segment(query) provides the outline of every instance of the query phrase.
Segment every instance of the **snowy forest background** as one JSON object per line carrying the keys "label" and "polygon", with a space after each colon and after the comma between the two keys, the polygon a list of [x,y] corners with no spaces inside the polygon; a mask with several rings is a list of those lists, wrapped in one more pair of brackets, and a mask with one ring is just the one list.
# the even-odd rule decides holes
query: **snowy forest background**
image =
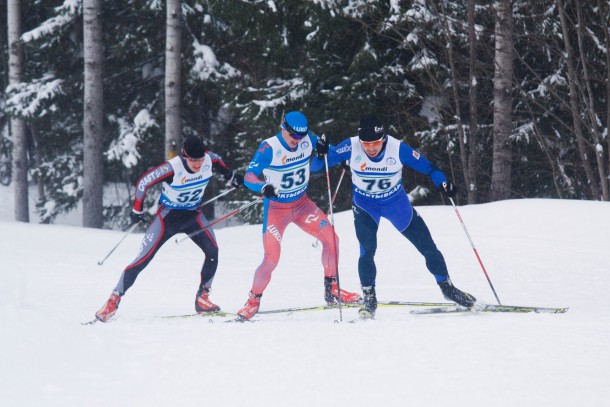
{"label": "snowy forest background", "polygon": [[[610,2],[606,0],[479,1],[243,0],[190,1],[170,0],[8,0],[0,13],[0,116],[2,172],[12,171],[16,220],[29,221],[29,206],[36,205],[37,222],[51,223],[57,216],[83,204],[83,226],[121,228],[127,223],[134,181],[147,169],[162,162],[186,135],[197,135],[231,167],[243,172],[260,141],[276,133],[283,113],[299,109],[308,116],[312,130],[336,143],[356,133],[360,114],[374,112],[382,118],[389,132],[422,152],[458,185],[460,204],[529,197],[609,200],[610,40]],[[419,204],[439,204],[442,199],[425,176],[405,171],[404,182]],[[320,203],[326,198],[325,178],[312,179],[309,196]],[[349,182],[345,182],[335,204],[340,211],[350,206]],[[226,205],[237,205],[252,198],[246,190],[238,190]],[[220,182],[209,187],[207,199],[224,188]],[[246,221],[258,220],[257,210],[243,213]],[[337,180],[340,169],[332,169],[331,180]]]}

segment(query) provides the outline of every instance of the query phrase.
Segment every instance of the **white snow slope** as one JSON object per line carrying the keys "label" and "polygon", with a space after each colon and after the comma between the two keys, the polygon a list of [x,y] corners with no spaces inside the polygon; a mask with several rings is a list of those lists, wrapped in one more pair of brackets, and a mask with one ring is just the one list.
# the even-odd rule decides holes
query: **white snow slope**
{"label": "white snow slope", "polygon": [[[459,208],[502,304],[571,307],[566,314],[524,314],[412,315],[408,307],[379,309],[375,320],[350,324],[357,314],[356,309],[344,309],[342,323],[336,310],[257,316],[259,323],[222,323],[223,318],[160,318],[166,316],[192,313],[203,255],[190,240],[178,245],[169,241],[124,297],[113,321],[83,326],[105,302],[124,268],[136,254],[143,234],[131,234],[102,267],[97,264],[124,233],[62,225],[16,224],[5,204],[0,215],[0,406],[322,406],[511,406],[610,406],[610,204],[598,202],[550,200],[514,200]],[[284,237],[282,258],[262,299],[261,310],[323,304],[323,280],[319,248],[312,247],[313,239],[291,224]],[[384,220],[379,235],[377,292],[379,300],[444,301],[420,254]],[[212,297],[225,311],[234,312],[245,302],[255,269],[262,259],[261,228],[257,225],[218,229],[220,260]],[[454,284],[486,303],[497,302],[452,207],[418,207],[447,261]],[[336,229],[341,239],[340,275],[343,289],[360,290],[357,269],[358,248],[350,212],[335,214]],[[1,189],[3,205],[9,200],[7,189]]]}

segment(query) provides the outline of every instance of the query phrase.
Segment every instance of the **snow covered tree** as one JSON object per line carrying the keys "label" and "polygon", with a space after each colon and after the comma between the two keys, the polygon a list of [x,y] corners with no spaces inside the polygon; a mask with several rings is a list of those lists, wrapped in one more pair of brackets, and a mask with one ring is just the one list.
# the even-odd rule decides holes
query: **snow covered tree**
{"label": "snow covered tree", "polygon": [[[172,48],[174,57],[166,58],[167,7],[172,5],[156,0],[104,1],[99,19],[113,28],[102,32],[104,51],[103,90],[104,101],[103,176],[107,190],[103,208],[104,227],[125,227],[135,180],[146,170],[166,158],[165,132],[173,122],[165,116],[172,95],[166,96],[166,79],[181,89],[175,114],[182,128],[170,132],[180,138],[192,134],[202,138],[208,148],[221,154],[230,166],[243,171],[261,140],[277,133],[282,114],[292,110],[303,110],[317,134],[325,133],[333,144],[356,133],[360,114],[378,113],[391,134],[399,137],[434,161],[459,187],[458,199],[472,203],[512,197],[552,197],[608,200],[610,167],[608,125],[610,118],[608,0],[589,1],[459,0],[436,1],[294,0],[259,1],[231,0],[176,0],[175,27],[180,27],[182,43]],[[22,2],[24,21],[22,40],[27,60],[19,83],[8,87],[0,123],[6,129],[7,117],[22,118],[38,154],[29,162],[30,174],[44,186],[37,208],[39,219],[46,222],[82,202],[85,186],[83,128],[84,50],[82,1],[76,0],[39,0]],[[495,43],[504,39],[495,34],[496,4],[509,4],[513,21],[512,39],[501,48],[513,51],[513,83],[495,81]],[[418,190],[418,203],[437,203],[443,200],[423,175],[405,171],[403,182]],[[322,206],[327,206],[325,178],[313,176],[308,194]],[[336,202],[338,210],[349,208],[349,185],[345,182]],[[242,188],[231,194],[231,206],[251,199],[251,193]],[[500,133],[504,138],[505,153],[494,156],[492,146]],[[210,184],[207,194],[216,194],[224,185]],[[331,181],[337,180],[341,168],[331,169]],[[145,207],[154,208],[154,193]],[[7,39],[2,60],[8,61]],[[497,102],[507,94],[513,98]]]}

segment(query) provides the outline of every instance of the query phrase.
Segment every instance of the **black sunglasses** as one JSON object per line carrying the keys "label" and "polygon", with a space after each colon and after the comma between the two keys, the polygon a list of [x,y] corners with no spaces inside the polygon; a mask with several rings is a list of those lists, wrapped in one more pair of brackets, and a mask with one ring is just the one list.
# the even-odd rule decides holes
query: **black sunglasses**
{"label": "black sunglasses", "polygon": [[290,137],[291,137],[296,140],[299,140],[308,135],[308,131],[306,131],[302,133],[295,130],[284,120],[282,124],[282,127],[289,133]]}

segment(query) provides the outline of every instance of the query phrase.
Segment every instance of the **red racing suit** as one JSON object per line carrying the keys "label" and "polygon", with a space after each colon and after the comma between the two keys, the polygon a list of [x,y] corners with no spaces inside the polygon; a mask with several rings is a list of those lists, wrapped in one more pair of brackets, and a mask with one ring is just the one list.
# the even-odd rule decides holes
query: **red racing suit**
{"label": "red racing suit", "polygon": [[[310,235],[319,239],[323,247],[321,259],[325,277],[337,277],[339,241],[327,217],[306,194],[309,178],[309,169],[310,157],[317,141],[317,136],[309,135],[304,137],[294,149],[288,147],[279,132],[276,136],[266,139],[261,143],[250,164],[245,176],[244,185],[256,193],[260,193],[264,185],[271,184],[277,189],[278,197],[264,198],[263,226],[262,224],[264,255],[263,260],[256,270],[251,292],[255,294],[262,294],[268,284],[280,258],[282,237],[287,226],[293,223]],[[261,173],[266,178],[264,182],[260,180]]]}

